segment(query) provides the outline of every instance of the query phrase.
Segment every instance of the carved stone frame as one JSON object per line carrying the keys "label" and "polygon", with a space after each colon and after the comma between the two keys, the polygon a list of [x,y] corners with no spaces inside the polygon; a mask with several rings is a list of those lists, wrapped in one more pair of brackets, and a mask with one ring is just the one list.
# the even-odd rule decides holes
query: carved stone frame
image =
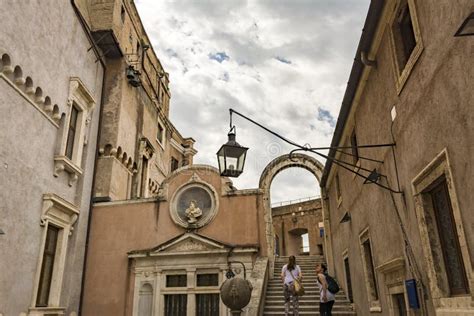
{"label": "carved stone frame", "polygon": [[[72,233],[73,227],[77,220],[79,215],[79,210],[76,206],[54,194],[50,193],[43,195],[43,204],[42,213],[40,219],[40,225],[44,227],[38,260],[34,283],[33,293],[28,315],[46,315],[55,312],[64,311],[65,309],[59,306],[64,273],[68,242],[69,237]],[[43,258],[43,250],[45,246],[48,225],[52,225],[60,229],[57,242],[56,255],[54,260],[54,264],[48,307],[36,307],[36,300],[37,298]]]}
{"label": "carved stone frame", "polygon": [[[59,147],[59,151],[54,157],[54,176],[57,178],[62,171],[66,171],[69,175],[69,179],[68,183],[71,187],[83,173],[82,166],[82,160],[83,148],[88,144],[88,137],[89,127],[96,102],[91,94],[79,78],[73,77],[70,79],[69,90],[69,94],[67,102],[68,109],[69,109],[63,123]],[[74,141],[74,145],[72,159],[68,158],[66,155],[67,140],[71,114],[73,105],[77,107],[79,111],[77,121],[77,130]]]}
{"label": "carved stone frame", "polygon": [[[215,189],[209,184],[200,179],[197,174],[193,174],[193,175],[188,182],[180,186],[173,194],[171,199],[170,208],[170,215],[173,221],[178,225],[184,228],[190,229],[188,228],[194,229],[202,227],[207,225],[214,219],[217,214],[219,207],[219,202],[218,195]],[[181,219],[178,215],[177,204],[177,200],[180,194],[186,190],[195,187],[204,189],[210,196],[211,200],[211,208],[207,216],[201,218],[194,224],[190,224]]]}
{"label": "carved stone frame", "polygon": [[[474,307],[474,274],[471,267],[473,267],[470,257],[458,200],[447,149],[445,147],[412,181],[412,187],[415,205],[415,211],[418,222],[423,251],[429,283],[429,287],[437,313],[440,311],[455,308],[468,309]],[[427,220],[427,212],[431,211],[432,207],[426,200],[426,196],[422,192],[443,174],[446,178],[455,224],[466,274],[470,289],[471,295],[450,297],[443,288],[442,283],[446,281],[435,268],[434,262],[433,251],[436,251],[433,246],[432,235],[430,232],[430,226]]]}
{"label": "carved stone frame", "polygon": [[[415,1],[413,0],[398,0],[395,4],[392,14],[389,20],[390,46],[391,48],[392,62],[396,85],[397,94],[400,94],[424,48],[417,16]],[[407,3],[409,9],[415,37],[416,45],[402,70],[398,70],[401,68],[398,63],[397,50],[393,28],[394,23],[397,16],[400,12],[401,3]]]}
{"label": "carved stone frame", "polygon": [[[382,311],[380,300],[380,296],[381,294],[379,286],[379,281],[377,276],[377,272],[376,268],[373,248],[373,244],[371,240],[369,232],[369,228],[367,226],[359,235],[360,248],[361,254],[361,258],[363,263],[364,277],[369,306],[370,313],[376,312],[381,313]],[[363,243],[368,240],[369,240],[371,248],[371,253],[370,255],[372,259],[372,265],[374,269],[374,275],[375,283],[374,285],[378,294],[378,300],[372,300],[370,293],[371,289],[369,277],[369,271],[367,271],[367,265],[365,257],[365,251],[363,245]]]}

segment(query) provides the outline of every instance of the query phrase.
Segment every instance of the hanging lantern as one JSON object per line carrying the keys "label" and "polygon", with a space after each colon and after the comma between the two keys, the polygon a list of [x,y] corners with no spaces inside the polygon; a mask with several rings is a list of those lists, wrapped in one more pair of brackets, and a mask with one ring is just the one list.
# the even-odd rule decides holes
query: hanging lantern
{"label": "hanging lantern", "polygon": [[221,176],[234,177],[238,177],[243,171],[246,155],[248,148],[240,146],[236,141],[235,127],[228,133],[228,142],[221,147],[217,153],[219,169]]}

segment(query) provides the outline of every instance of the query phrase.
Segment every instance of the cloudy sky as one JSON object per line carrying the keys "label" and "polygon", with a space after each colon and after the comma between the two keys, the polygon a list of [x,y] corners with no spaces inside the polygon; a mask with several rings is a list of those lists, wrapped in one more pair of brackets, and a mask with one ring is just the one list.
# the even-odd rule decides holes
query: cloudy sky
{"label": "cloudy sky", "polygon": [[[215,153],[226,140],[229,126],[228,108],[232,108],[248,116],[297,143],[314,146],[329,146],[370,0],[222,0],[218,1],[196,0],[177,1],[135,0],[136,4],[155,51],[170,76],[172,94],[170,116],[172,121],[184,136],[190,136],[197,140],[196,147],[199,151],[194,162],[218,166]],[[291,147],[243,119],[234,116],[234,123],[237,128],[237,142],[249,148],[244,174],[234,180],[234,185],[240,189],[257,187],[261,172],[272,159],[289,152]],[[308,171],[297,168],[290,168],[278,174],[272,184],[272,202],[282,201],[318,195],[319,191],[317,181]]]}

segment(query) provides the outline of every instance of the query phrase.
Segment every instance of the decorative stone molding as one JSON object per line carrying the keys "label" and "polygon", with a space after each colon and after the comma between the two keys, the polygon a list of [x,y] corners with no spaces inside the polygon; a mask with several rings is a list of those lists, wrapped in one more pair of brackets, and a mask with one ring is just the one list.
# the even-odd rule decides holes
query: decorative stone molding
{"label": "decorative stone molding", "polygon": [[68,157],[64,156],[55,156],[54,159],[55,166],[54,167],[54,171],[53,176],[58,177],[61,172],[65,171],[69,174],[69,178],[68,185],[71,186],[75,183],[80,175],[82,175],[83,171],[82,169],[75,165],[70,161]]}
{"label": "decorative stone molding", "polygon": [[132,157],[128,157],[128,156],[127,152],[123,152],[121,146],[115,147],[114,148],[112,144],[107,144],[103,147],[99,148],[99,157],[105,157],[116,158],[129,172],[133,173],[137,173],[137,166],[136,162],[133,161]]}
{"label": "decorative stone molding", "polygon": [[[0,53],[0,78],[4,80],[7,83],[29,103],[34,107],[51,123],[57,128],[59,128],[59,124],[62,113],[60,113],[59,108],[56,104],[53,106],[50,98],[48,97],[44,97],[43,91],[41,87],[34,88],[32,77],[25,77],[20,65],[13,66],[10,56],[6,53]],[[45,104],[46,98],[50,100]]]}
{"label": "decorative stone molding", "polygon": [[385,283],[389,288],[395,286],[403,285],[405,278],[405,261],[403,257],[399,257],[394,259],[393,259],[382,264],[377,267],[376,266],[376,270],[384,274],[385,279]]}
{"label": "decorative stone molding", "polygon": [[64,307],[32,307],[30,308],[29,309],[28,316],[60,316],[65,315],[66,308]]}
{"label": "decorative stone molding", "polygon": [[186,183],[180,186],[174,193],[171,199],[170,215],[174,222],[181,227],[189,229],[194,229],[202,227],[210,223],[217,214],[219,203],[215,189],[209,184],[200,179],[197,173],[194,172]]}
{"label": "decorative stone molding", "polygon": [[[418,222],[424,257],[427,266],[426,272],[428,277],[430,292],[437,310],[437,315],[443,315],[443,312],[447,312],[458,313],[455,315],[462,315],[462,310],[474,307],[474,276],[473,265],[469,252],[466,235],[464,229],[465,224],[462,219],[462,213],[457,196],[455,180],[453,176],[451,165],[447,148],[445,148],[430,162],[420,171],[412,181],[412,188],[415,207],[415,211]],[[464,296],[450,296],[446,275],[446,268],[443,263],[442,250],[437,242],[436,223],[433,223],[433,207],[428,196],[424,193],[436,180],[444,175],[446,181],[449,197],[451,203],[453,220],[459,244],[465,271],[471,294]]]}
{"label": "decorative stone molding", "polygon": [[51,222],[58,226],[62,227],[68,231],[69,235],[71,235],[74,228],[73,227],[78,218],[79,214],[79,210],[76,206],[56,195],[52,193],[48,193],[43,195],[43,204],[42,213],[40,217],[40,226],[46,226],[47,222]]}
{"label": "decorative stone molding", "polygon": [[[65,308],[59,306],[61,299],[61,292],[63,281],[65,264],[69,237],[72,233],[74,225],[78,219],[79,213],[79,208],[53,193],[43,194],[43,205],[40,220],[40,225],[44,227],[42,234],[41,248],[39,252],[33,291],[28,315],[42,316],[51,315],[63,315]],[[57,243],[49,293],[48,307],[36,307],[36,304],[43,262],[43,255],[47,236],[48,226],[51,225],[59,229]]]}

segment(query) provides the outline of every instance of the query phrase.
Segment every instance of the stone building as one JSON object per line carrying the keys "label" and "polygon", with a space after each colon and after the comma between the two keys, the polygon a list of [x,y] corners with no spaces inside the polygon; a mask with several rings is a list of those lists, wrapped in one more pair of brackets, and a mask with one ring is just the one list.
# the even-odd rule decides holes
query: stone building
{"label": "stone building", "polygon": [[105,66],[100,59],[100,52],[94,47],[92,39],[74,4],[68,1],[2,1],[0,17],[0,158],[2,167],[0,171],[0,230],[0,315],[77,315],[79,307],[84,252],[94,170],[94,164],[102,96],[102,85]]}
{"label": "stone building", "polygon": [[122,200],[156,196],[161,182],[176,169],[192,163],[196,151],[193,147],[194,139],[181,136],[168,118],[170,101],[169,78],[155,54],[132,1],[106,1],[72,0],[59,4],[54,1],[28,2],[8,1],[0,14],[0,112],[2,172],[0,186],[3,193],[0,206],[4,216],[0,220],[1,270],[10,273],[2,273],[0,279],[0,315],[74,315],[80,312],[82,280],[91,198],[100,201]]}
{"label": "stone building", "polygon": [[88,2],[87,9],[82,11],[97,44],[103,50],[107,66],[103,116],[99,142],[100,146],[94,193],[95,199],[104,201],[151,197],[157,195],[159,185],[167,175],[178,168],[192,163],[196,151],[193,147],[194,142],[193,138],[184,138],[169,120],[169,111],[171,94],[169,88],[169,75],[163,68],[152,47],[141,21],[133,1],[107,0]]}
{"label": "stone building", "polygon": [[224,281],[231,261],[231,267],[238,277],[247,277],[253,284],[253,296],[245,315],[258,315],[266,278],[268,262],[263,208],[258,206],[261,201],[261,190],[236,190],[228,179],[221,177],[218,170],[210,166],[193,165],[182,168],[169,175],[162,184],[159,196],[154,198],[98,203],[94,206],[85,279],[85,293],[82,312],[86,315],[229,315],[220,298],[220,286]]}
{"label": "stone building", "polygon": [[[472,150],[474,142],[474,118],[472,109],[474,96],[473,37],[454,37],[457,30],[474,9],[473,1],[428,1],[398,0],[394,1],[372,1],[357,51],[331,146],[347,146],[344,152],[331,150],[329,155],[348,164],[334,162],[331,158],[326,164],[321,183],[324,197],[324,217],[327,234],[326,243],[332,269],[345,288],[352,288],[354,307],[359,315],[474,315],[474,239]],[[395,146],[371,148],[359,146],[391,143]],[[372,176],[366,181],[350,171]]]}
{"label": "stone building", "polygon": [[[303,202],[297,201],[290,201],[281,205],[272,205],[272,214],[275,239],[275,252],[278,256],[301,255],[324,255],[323,247],[324,243],[324,232],[321,201],[318,197]],[[306,234],[307,244],[302,239]]]}

